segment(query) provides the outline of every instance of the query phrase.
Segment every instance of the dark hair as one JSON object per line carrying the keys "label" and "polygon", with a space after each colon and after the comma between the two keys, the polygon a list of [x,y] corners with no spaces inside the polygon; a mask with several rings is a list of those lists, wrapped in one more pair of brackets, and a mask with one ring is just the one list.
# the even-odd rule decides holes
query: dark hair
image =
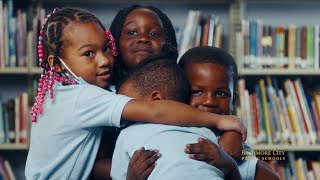
{"label": "dark hair", "polygon": [[[166,35],[166,43],[172,44],[176,49],[177,47],[177,42],[176,38],[175,31],[171,22],[167,15],[165,14],[157,8],[150,6],[137,5],[133,5],[119,11],[115,17],[110,27],[110,31],[112,32],[118,50],[119,48],[119,43],[122,30],[125,21],[129,13],[134,10],[139,8],[143,8],[148,9],[156,13],[159,17],[163,25],[164,30]],[[116,83],[120,81],[121,82],[128,70],[125,66],[122,60],[121,56],[120,52],[116,58],[114,72],[113,79],[114,77],[114,81]]]}
{"label": "dark hair", "polygon": [[232,79],[234,85],[234,89],[236,89],[237,85],[238,77],[238,72],[236,63],[234,59],[228,52],[223,49],[209,46],[202,46],[198,47],[195,47],[189,50],[183,55],[182,56],[179,61],[179,65],[183,70],[188,64],[195,63],[208,63],[217,64],[222,66],[226,68],[229,73],[229,75]]}
{"label": "dark hair", "polygon": [[42,43],[44,47],[44,55],[43,61],[46,63],[43,63],[43,68],[48,69],[50,68],[47,59],[50,54],[54,54],[54,58],[53,65],[58,64],[62,65],[58,59],[58,57],[62,51],[61,47],[63,47],[64,43],[62,37],[63,28],[67,26],[68,24],[72,22],[79,23],[90,22],[94,22],[98,24],[102,27],[103,30],[105,30],[104,26],[102,24],[98,18],[92,14],[83,10],[72,8],[63,8],[61,10],[55,11],[57,12],[51,14],[51,15],[48,19],[47,23],[44,24],[42,38]]}
{"label": "dark hair", "polygon": [[174,100],[185,103],[189,103],[189,85],[187,80],[182,69],[178,66],[176,62],[169,58],[165,58],[165,54],[159,54],[159,55],[147,58],[130,71],[123,81],[132,83],[133,91],[137,92],[142,96],[146,96],[150,95],[153,91],[157,90],[163,92],[170,100]]}

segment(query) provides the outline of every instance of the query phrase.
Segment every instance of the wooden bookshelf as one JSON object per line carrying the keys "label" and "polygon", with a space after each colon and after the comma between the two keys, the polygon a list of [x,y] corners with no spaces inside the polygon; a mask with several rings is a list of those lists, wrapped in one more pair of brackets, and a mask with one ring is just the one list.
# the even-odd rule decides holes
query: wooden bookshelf
{"label": "wooden bookshelf", "polygon": [[293,151],[320,151],[320,146],[319,144],[313,145],[285,145],[277,144],[271,145],[265,144],[267,145],[254,145],[251,147],[255,150],[276,150]]}
{"label": "wooden bookshelf", "polygon": [[42,74],[43,72],[43,68],[36,67],[32,67],[31,69],[30,67],[29,73],[32,74]]}
{"label": "wooden bookshelf", "polygon": [[29,146],[28,144],[0,144],[0,150],[26,150],[30,147]]}
{"label": "wooden bookshelf", "polygon": [[26,67],[15,67],[11,68],[10,66],[10,68],[6,67],[7,68],[0,68],[0,74],[28,74],[28,68]]}
{"label": "wooden bookshelf", "polygon": [[239,76],[245,76],[266,75],[286,75],[293,76],[291,75],[305,76],[320,75],[320,70],[312,69],[246,69],[246,68],[239,70]]}

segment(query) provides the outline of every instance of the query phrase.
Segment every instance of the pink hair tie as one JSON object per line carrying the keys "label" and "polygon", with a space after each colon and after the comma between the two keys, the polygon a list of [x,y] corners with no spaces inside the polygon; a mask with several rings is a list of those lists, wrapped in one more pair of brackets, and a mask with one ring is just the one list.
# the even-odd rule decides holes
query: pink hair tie
{"label": "pink hair tie", "polygon": [[118,53],[117,52],[116,43],[115,45],[115,40],[112,35],[109,29],[106,29],[105,32],[105,34],[107,38],[108,39],[111,46],[111,49],[113,56],[117,56]]}

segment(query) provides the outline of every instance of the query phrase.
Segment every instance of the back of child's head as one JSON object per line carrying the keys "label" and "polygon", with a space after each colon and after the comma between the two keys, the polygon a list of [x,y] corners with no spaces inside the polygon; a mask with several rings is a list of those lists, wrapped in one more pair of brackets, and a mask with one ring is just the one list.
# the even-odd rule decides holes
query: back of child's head
{"label": "back of child's head", "polygon": [[102,30],[106,30],[98,18],[92,14],[83,10],[72,8],[62,8],[60,11],[56,8],[54,12],[48,16],[44,22],[43,27],[40,33],[42,38],[41,40],[43,47],[43,56],[40,60],[40,64],[43,68],[48,69],[50,68],[47,59],[50,54],[54,55],[53,65],[60,64],[58,57],[63,53],[63,46],[68,42],[68,38],[63,31],[68,25],[76,23],[86,23],[91,22],[96,23],[101,26]]}
{"label": "back of child's head", "polygon": [[183,69],[185,69],[188,65],[192,64],[201,63],[210,63],[220,65],[226,68],[232,81],[233,81],[234,87],[237,87],[238,76],[238,72],[236,63],[234,59],[228,52],[221,48],[219,48],[208,46],[198,46],[200,47],[195,47],[190,49],[185,53],[182,56],[179,61],[179,66]]}
{"label": "back of child's head", "polygon": [[173,56],[166,54],[162,53],[148,58],[143,61],[130,71],[128,75],[123,81],[123,83],[131,83],[132,91],[138,92],[141,97],[146,97],[150,95],[153,91],[157,91],[161,92],[165,95],[167,99],[174,100],[185,103],[188,103],[189,99],[189,85],[183,71],[172,58],[177,56]]}

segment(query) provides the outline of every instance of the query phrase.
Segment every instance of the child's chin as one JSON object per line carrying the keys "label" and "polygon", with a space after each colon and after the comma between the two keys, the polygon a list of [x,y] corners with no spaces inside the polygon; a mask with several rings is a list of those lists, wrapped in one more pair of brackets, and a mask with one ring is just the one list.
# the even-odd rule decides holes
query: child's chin
{"label": "child's chin", "polygon": [[101,88],[105,89],[111,84],[108,82],[100,82],[96,85]]}

